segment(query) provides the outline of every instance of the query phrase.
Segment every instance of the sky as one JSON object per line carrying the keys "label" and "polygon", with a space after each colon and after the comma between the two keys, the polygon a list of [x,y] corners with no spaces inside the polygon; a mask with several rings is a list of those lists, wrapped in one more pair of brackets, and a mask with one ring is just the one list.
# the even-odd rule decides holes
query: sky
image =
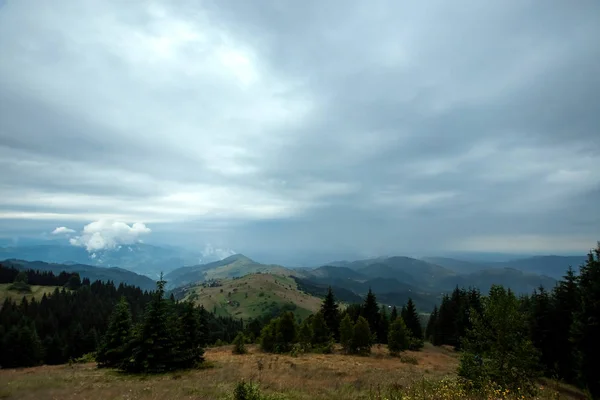
{"label": "sky", "polygon": [[73,1],[0,0],[0,237],[61,238],[74,245],[95,247],[140,240],[196,248],[208,246],[259,254],[432,254],[446,251],[532,253],[586,253],[600,238],[600,1],[590,0],[576,2],[509,0],[491,2],[455,1],[216,1]]}

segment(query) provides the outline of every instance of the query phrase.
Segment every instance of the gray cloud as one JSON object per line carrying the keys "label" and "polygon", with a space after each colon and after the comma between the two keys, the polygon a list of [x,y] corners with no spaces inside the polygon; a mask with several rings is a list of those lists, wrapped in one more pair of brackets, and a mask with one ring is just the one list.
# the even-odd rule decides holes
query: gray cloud
{"label": "gray cloud", "polygon": [[63,2],[59,4],[8,1],[0,10],[0,156],[2,197],[0,201],[0,231],[6,236],[21,234],[25,225],[35,233],[50,224],[80,228],[92,221],[108,219],[149,224],[155,237],[199,247],[204,242],[251,252],[284,252],[425,253],[432,250],[571,251],[590,248],[600,235],[597,209],[600,187],[600,98],[599,3],[585,0],[576,7],[562,2],[543,3],[515,1],[486,4],[434,2],[428,4],[320,2],[158,2],[125,6],[119,2]]}

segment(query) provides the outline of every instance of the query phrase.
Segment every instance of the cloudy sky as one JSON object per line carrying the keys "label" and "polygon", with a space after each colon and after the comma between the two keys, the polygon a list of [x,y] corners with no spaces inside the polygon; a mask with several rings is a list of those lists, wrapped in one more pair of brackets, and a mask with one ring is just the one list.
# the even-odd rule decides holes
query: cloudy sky
{"label": "cloudy sky", "polygon": [[74,1],[0,0],[0,233],[2,237],[35,236],[77,232],[96,220],[95,227],[127,226],[145,233],[144,240],[196,247],[209,243],[250,253],[353,252],[363,254],[425,254],[441,251],[522,252],[586,252],[600,236],[600,1],[560,1],[324,1]]}

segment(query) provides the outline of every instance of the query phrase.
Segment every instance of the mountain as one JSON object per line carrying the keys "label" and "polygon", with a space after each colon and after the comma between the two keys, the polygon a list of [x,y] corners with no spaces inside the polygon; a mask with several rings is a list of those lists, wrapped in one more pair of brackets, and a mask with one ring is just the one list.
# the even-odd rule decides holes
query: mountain
{"label": "mountain", "polygon": [[50,271],[57,275],[63,271],[75,273],[79,273],[81,278],[88,278],[92,282],[96,280],[107,281],[112,281],[117,285],[122,283],[139,287],[144,290],[154,290],[156,287],[156,282],[146,276],[140,275],[125,269],[114,267],[107,268],[81,264],[60,264],[37,261],[32,262],[21,260],[10,259],[1,262],[6,266],[24,270],[33,269],[31,270]]}
{"label": "mountain", "polygon": [[198,263],[201,257],[201,253],[195,253],[176,248],[156,246],[140,243],[119,246],[113,249],[100,250],[90,253],[85,248],[68,245],[63,245],[54,243],[42,245],[0,247],[0,259],[18,259],[30,261],[43,261],[51,263],[76,264],[81,264],[106,267],[120,267],[141,274],[146,275],[154,279],[158,278],[160,272],[167,272],[182,266]]}
{"label": "mountain", "polygon": [[586,257],[578,256],[560,256],[551,255],[547,256],[536,256],[505,261],[498,261],[494,262],[484,261],[467,261],[459,259],[442,257],[427,257],[422,260],[445,267],[459,274],[468,274],[489,269],[495,269],[510,268],[525,272],[548,276],[557,279],[561,279],[565,274],[569,266],[572,266],[577,273],[579,266],[585,263]]}
{"label": "mountain", "polygon": [[246,319],[259,317],[265,315],[276,315],[282,311],[292,311],[299,317],[304,318],[318,310],[323,300],[300,290],[296,281],[291,277],[276,274],[260,273],[258,274],[249,274],[239,278],[231,278],[214,281],[210,283],[200,283],[178,288],[173,291],[174,296],[179,299],[189,300],[219,315]]}
{"label": "mountain", "polygon": [[241,254],[236,254],[219,261],[216,261],[211,263],[178,268],[172,271],[165,276],[165,280],[168,282],[167,287],[172,288],[209,280],[233,278],[255,273],[268,273],[286,276],[297,275],[298,273],[292,270],[276,265],[261,264]]}
{"label": "mountain", "polygon": [[345,279],[362,280],[366,280],[368,277],[359,272],[358,272],[347,267],[339,267],[327,265],[310,270],[302,270],[306,274],[312,276],[316,278],[324,278]]}
{"label": "mountain", "polygon": [[354,270],[370,277],[395,278],[401,282],[428,287],[432,286],[438,280],[455,274],[452,270],[418,259],[402,256],[394,256],[392,257],[383,257],[347,262],[349,261],[341,261],[328,263],[328,265],[344,267]]}
{"label": "mountain", "polygon": [[449,277],[439,282],[440,287],[448,292],[457,286],[464,287],[476,287],[483,293],[487,293],[492,285],[501,285],[512,290],[516,293],[521,294],[529,294],[542,285],[546,289],[551,290],[556,284],[556,280],[548,276],[525,272],[511,268],[493,268],[479,271],[473,273]]}
{"label": "mountain", "polygon": [[560,256],[550,255],[548,256],[537,256],[498,263],[490,264],[491,266],[506,268],[511,268],[526,272],[540,274],[549,276],[555,279],[561,279],[565,274],[569,266],[572,266],[574,270],[578,273],[579,268],[578,267],[585,263],[587,257],[581,256]]}
{"label": "mountain", "polygon": [[444,257],[426,257],[421,260],[438,265],[453,271],[459,274],[466,274],[475,272],[484,269],[491,268],[488,263],[482,262],[478,262],[466,261],[452,258]]}

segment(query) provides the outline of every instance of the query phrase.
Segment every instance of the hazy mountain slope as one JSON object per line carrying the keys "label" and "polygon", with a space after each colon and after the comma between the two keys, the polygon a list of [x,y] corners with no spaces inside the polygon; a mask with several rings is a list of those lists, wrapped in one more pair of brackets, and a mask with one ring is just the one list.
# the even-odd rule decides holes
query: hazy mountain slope
{"label": "hazy mountain slope", "polygon": [[130,270],[156,279],[161,272],[167,272],[179,267],[198,263],[200,255],[185,250],[168,247],[161,247],[140,243],[128,245],[123,245],[113,249],[102,250],[91,253],[84,248],[68,245],[53,244],[26,246],[0,247],[0,259],[17,259],[29,261],[42,261],[51,263],[72,264],[81,264],[106,267],[118,267]]}
{"label": "hazy mountain slope", "polygon": [[466,261],[452,258],[442,257],[426,257],[422,260],[430,263],[435,264],[451,270],[459,274],[466,274],[476,272],[485,269],[491,268],[491,266],[484,262],[478,262]]}
{"label": "hazy mountain slope", "polygon": [[203,306],[210,311],[214,311],[219,315],[230,316],[238,318],[255,318],[265,314],[276,314],[282,310],[289,310],[303,318],[318,310],[321,304],[322,300],[301,291],[293,278],[280,275],[262,274],[251,274],[238,278],[220,280],[217,287],[211,287],[201,284],[180,288],[173,291],[177,298],[182,298]]}
{"label": "hazy mountain slope", "polygon": [[480,289],[482,293],[487,293],[492,285],[502,285],[520,294],[526,294],[530,293],[540,285],[549,290],[555,286],[556,280],[547,276],[525,272],[510,268],[494,268],[475,272],[475,273],[449,277],[439,283],[441,288],[447,290],[451,290],[458,285],[460,287],[475,287]]}
{"label": "hazy mountain slope", "polygon": [[584,264],[587,258],[583,256],[557,256],[551,255],[549,256],[538,256],[497,263],[489,264],[497,268],[511,268],[531,273],[535,273],[549,276],[556,279],[562,278],[570,265],[577,273],[580,265]]}
{"label": "hazy mountain slope", "polygon": [[303,272],[311,276],[318,278],[328,278],[343,279],[364,280],[368,279],[368,276],[361,273],[352,269],[345,267],[327,266],[323,266],[312,270],[304,270]]}
{"label": "hazy mountain slope", "polygon": [[293,270],[288,269],[278,265],[270,265],[258,263],[247,257],[241,254],[237,254],[222,260],[207,264],[179,268],[164,276],[168,283],[168,287],[172,288],[208,280],[233,278],[255,273],[268,273],[286,276],[295,275],[300,275]]}
{"label": "hazy mountain slope", "polygon": [[63,264],[49,263],[38,261],[33,262],[21,260],[4,260],[1,264],[25,270],[30,269],[44,271],[52,271],[55,275],[63,271],[70,272],[77,272],[83,278],[89,278],[92,282],[96,280],[107,281],[112,281],[117,285],[121,283],[137,286],[145,290],[154,290],[156,286],[156,282],[148,277],[120,268],[111,268],[99,267],[81,264],[73,264],[67,265]]}

